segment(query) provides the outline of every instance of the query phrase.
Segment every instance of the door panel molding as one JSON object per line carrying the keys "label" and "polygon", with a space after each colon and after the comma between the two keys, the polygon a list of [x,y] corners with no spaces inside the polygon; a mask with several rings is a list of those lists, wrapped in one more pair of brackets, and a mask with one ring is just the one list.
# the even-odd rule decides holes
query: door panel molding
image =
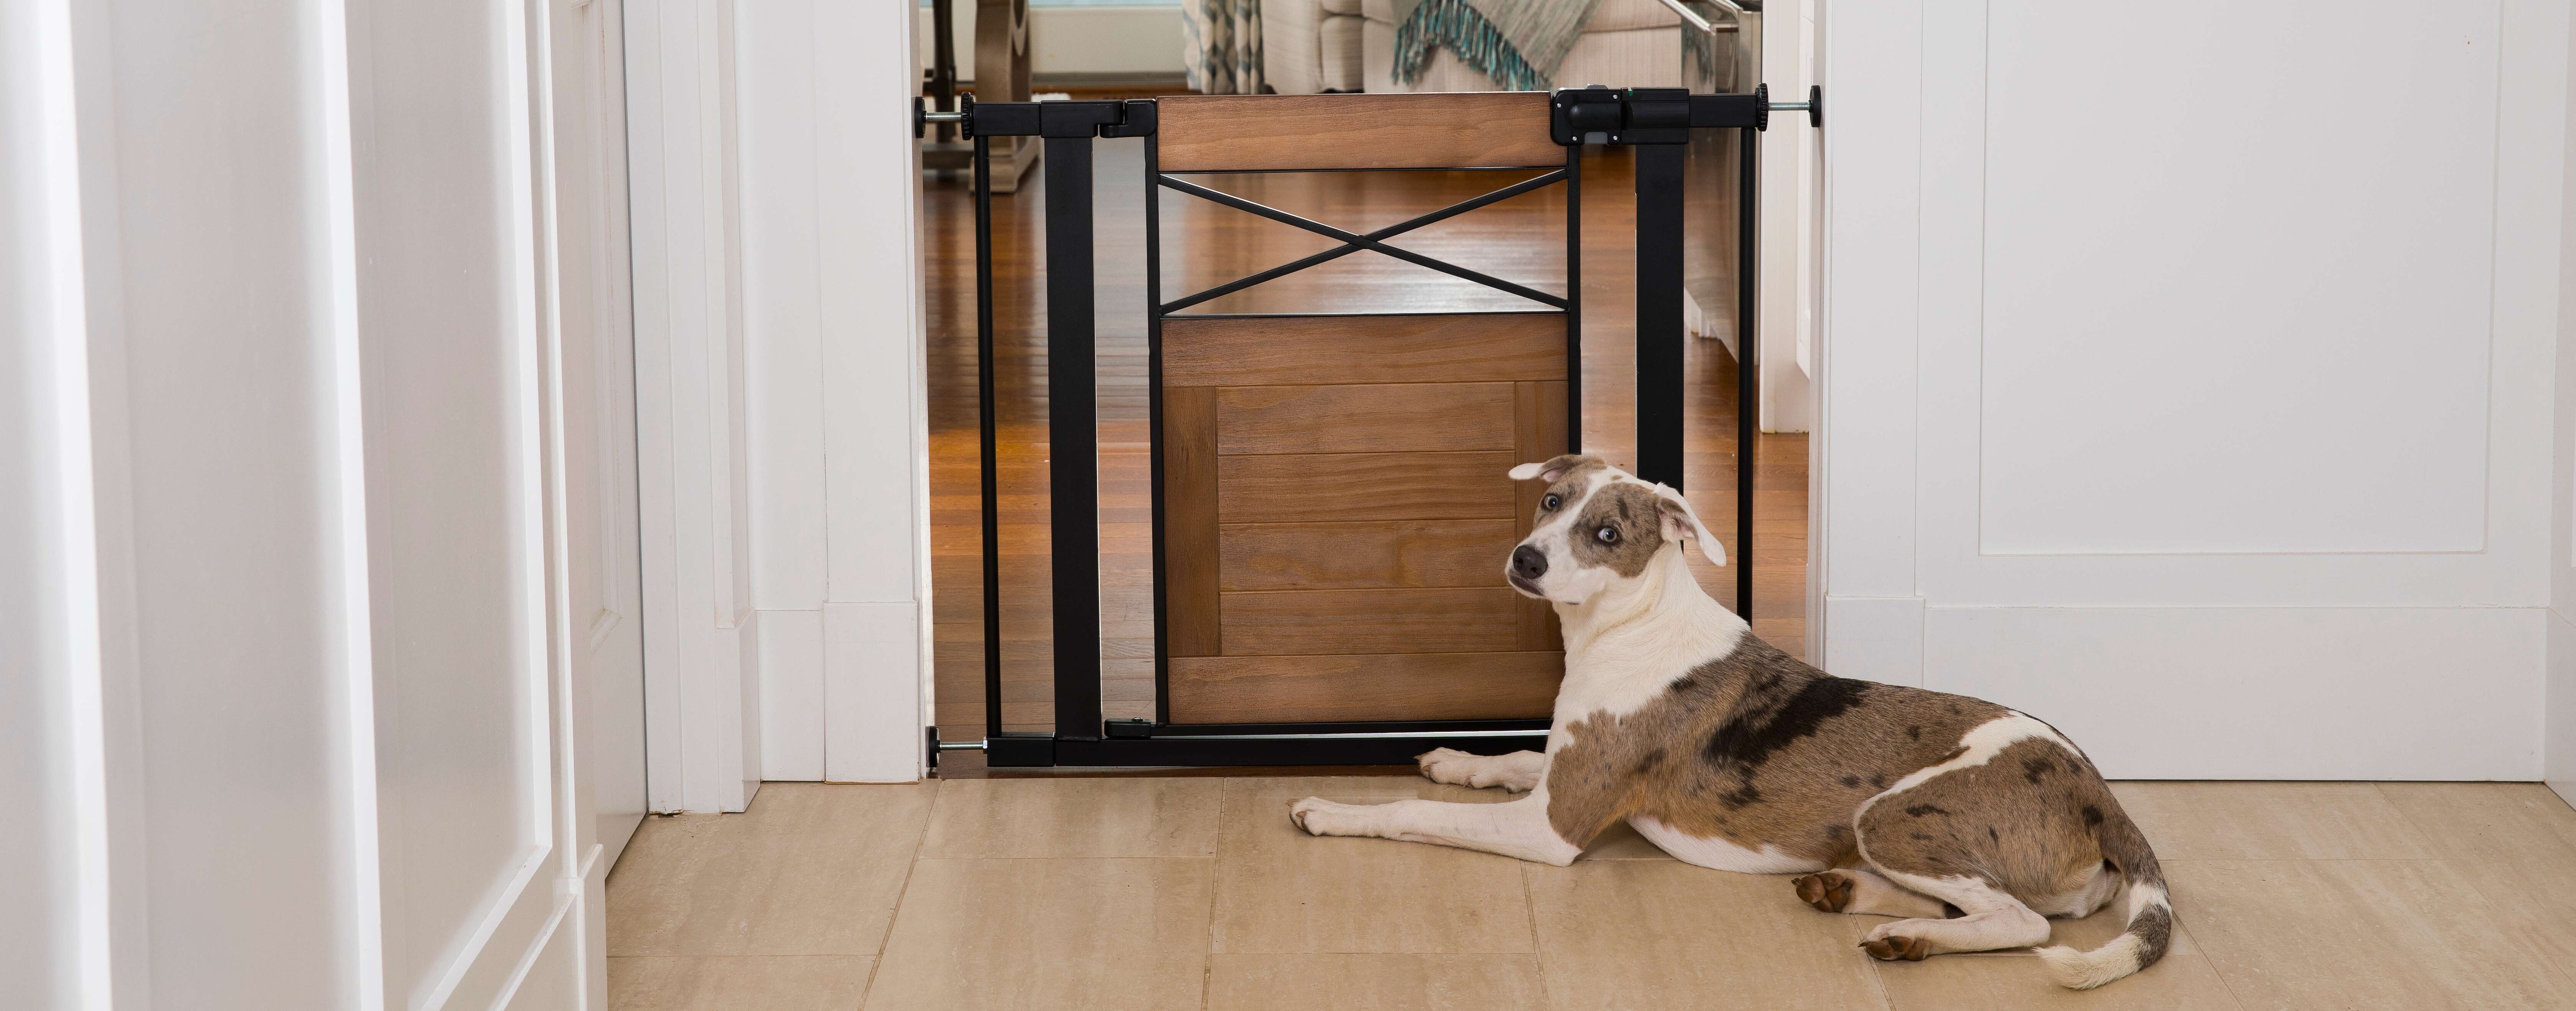
{"label": "door panel molding", "polygon": [[[1814,540],[1823,655],[1838,672],[1983,695],[2057,722],[2117,776],[2528,778],[2536,773],[2542,674],[2536,609],[2550,603],[2553,488],[2552,367],[2559,329],[2567,10],[2555,5],[2500,3],[2441,9],[2296,5],[2257,12],[2196,10],[2145,27],[2090,11],[2005,0],[1943,8],[1865,0],[1822,7],[1823,62],[1835,108],[1825,185],[1826,282]],[[2318,193],[2342,193],[2382,247],[2446,250],[2428,288],[2383,284],[2366,295],[2401,300],[2409,328],[2331,327],[2353,298],[2317,311],[2298,302],[2300,279],[2350,253],[2346,223],[2233,234]],[[2343,160],[2287,152],[2328,179],[2207,171],[2296,142],[2303,125],[2363,120],[2387,143]],[[2246,466],[2331,466],[2344,495],[2244,505],[2255,522],[2224,528],[2230,496],[2263,495],[2267,480],[2223,480]],[[2116,36],[2122,49],[2195,72],[2148,77],[2069,63]],[[2178,412],[2184,445],[2241,437],[2207,461],[2144,444],[2163,410]],[[2351,364],[2242,345],[2274,327],[2325,326],[2347,341],[2284,337],[2276,346],[2357,356]],[[2413,91],[2377,102],[2394,67],[2449,67],[2444,95]],[[2333,107],[2290,121],[2199,116],[2212,107],[2298,107],[2319,88]],[[2424,429],[2376,422],[2339,432],[2270,413],[2422,416]],[[2190,319],[2176,305],[2215,315],[2199,330],[2156,344],[2131,319]],[[2221,278],[2172,257],[2192,241],[2235,271]],[[2442,358],[2419,385],[2388,364],[2422,352]],[[2118,156],[2095,191],[2070,164]],[[2096,447],[2108,457],[2042,474],[2045,462]],[[2377,497],[2353,490],[2406,480],[2446,483]],[[2181,494],[2190,509],[2132,515]],[[2079,390],[2143,382],[2086,403]],[[2386,403],[2393,387],[2439,404]],[[2260,214],[2206,215],[2243,199]],[[2152,157],[2188,163],[2150,179]],[[2505,715],[2483,724],[2453,704]],[[2035,507],[2084,513],[2033,520]]]}
{"label": "door panel molding", "polygon": [[[2042,89],[1990,64],[1988,42],[1999,10],[2018,20],[2008,50],[2016,65],[2062,59],[2033,53],[2090,44],[2075,34],[2098,13],[1998,2],[1949,11],[1924,27],[1922,213],[1924,251],[1919,368],[1921,592],[1938,606],[2193,606],[2354,606],[2529,605],[2544,601],[2548,500],[2545,485],[2547,382],[2539,363],[2549,352],[2553,281],[2511,268],[2504,259],[2446,257],[2434,269],[2461,276],[2455,286],[2484,300],[2475,314],[2482,380],[2472,388],[2417,386],[2414,396],[2445,396],[2473,415],[2466,444],[2427,443],[2429,453],[2467,452],[2468,505],[2441,507],[2408,524],[2432,537],[2367,547],[2391,527],[2369,515],[2401,504],[2357,493],[2305,509],[2309,525],[2329,529],[2350,514],[2349,535],[2275,536],[2250,526],[2232,542],[2200,548],[2182,528],[2158,536],[2137,522],[2089,539],[2019,527],[1995,511],[1996,495],[2014,495],[2013,517],[2029,513],[2023,500],[2055,494],[2045,488],[1996,484],[2035,473],[2026,468],[1999,470],[1997,425],[2010,425],[2012,440],[2059,438],[2032,429],[2067,429],[2072,422],[1993,413],[2035,383],[2086,384],[2098,367],[2131,382],[2167,374],[2115,364],[2138,339],[2103,345],[2104,352],[2085,357],[2062,350],[2092,329],[2121,325],[2076,314],[2066,318],[2069,335],[2026,368],[2005,354],[2012,347],[2047,348],[2024,337],[1999,347],[1988,293],[2034,269],[2028,257],[1998,261],[1995,213],[2032,187],[2000,192],[1996,157],[2018,157],[1994,133],[2039,119],[2066,120],[2062,103],[2084,101],[2083,88]],[[2447,12],[2438,30],[2465,39],[2469,72],[2442,75],[2470,88],[2470,110],[2498,109],[2491,127],[2480,112],[2457,113],[2453,96],[2410,95],[2399,109],[2380,102],[2354,114],[2380,121],[2437,120],[2469,132],[2453,145],[2479,160],[2448,177],[2440,164],[2377,159],[2343,163],[2351,181],[2391,202],[2411,191],[2473,190],[2494,178],[2492,229],[2473,246],[2554,255],[2555,218],[2538,213],[2555,195],[2502,167],[2518,159],[2546,164],[2555,180],[2561,128],[2527,107],[2535,100],[2500,92],[2499,75],[2537,72],[2516,63],[2564,61],[2564,54],[2501,45],[2496,8]],[[2270,26],[2288,34],[2256,49],[2294,54],[2303,75],[2333,80],[2361,55],[2348,53],[2331,69],[2310,15],[2252,25],[2224,12],[2197,12],[2151,29],[2169,36],[2156,50],[2164,60],[2174,47],[2208,49],[2206,66],[2250,58],[2240,33]],[[2228,356],[2185,340],[2177,350],[2203,366],[2178,373],[2234,404],[2281,409],[2293,407],[2292,388],[2311,382],[2329,384],[2302,396],[2332,398],[2332,362],[2302,368],[2256,355]],[[2142,205],[2063,244],[2051,255],[2097,276],[2152,280],[2153,267],[2130,269],[2120,261],[2152,251],[2121,246],[2193,211],[2164,214]],[[2258,148],[2285,126],[2248,120],[2231,127],[2115,117],[2119,128],[2170,140],[2172,150],[2217,159],[2260,157]],[[2230,503],[2261,488],[2208,470],[2155,470],[2143,461],[2129,499],[2182,494],[2219,517],[2232,508],[2249,522],[2266,507],[2260,502]],[[2225,314],[2211,325],[2224,330],[2232,317],[2297,311],[2258,273],[2238,287],[2140,291]],[[2236,96],[2240,83],[2225,75],[2197,75],[2147,99],[2114,90],[2117,101],[2182,117],[2200,92]],[[2354,356],[2405,358],[2418,340],[2445,340],[2449,330],[2381,334],[2375,343],[2336,328]],[[2377,450],[2392,433],[2422,430],[2406,425],[2386,432],[2312,433],[2302,439],[2341,434],[2343,459],[2401,465],[2407,457]],[[2262,177],[2215,176],[2194,199],[2219,202],[2265,191]],[[2377,415],[2422,415],[2424,406],[2387,402],[2380,392],[2365,402],[2337,401],[2340,408]],[[2458,483],[2444,474],[2402,469],[2337,480]],[[2169,391],[2177,410],[2191,414],[2228,410],[2185,387]],[[2296,422],[2250,417],[2239,429],[2247,440],[2270,440]],[[2109,182],[2096,213],[2118,214],[2126,201],[2152,199]],[[2144,432],[2131,411],[2090,421],[2105,433]],[[2409,36],[2422,27],[2376,24],[2339,8],[2338,23]],[[2089,514],[2112,492],[2084,492],[2051,508]],[[2296,474],[2303,460],[2273,457],[2262,466]],[[2255,381],[2280,392],[2228,393]],[[2439,294],[2418,286],[2402,293],[2419,301]],[[2279,238],[2285,242],[2321,240],[2305,234]],[[2105,304],[2097,312],[2120,317],[2119,306]],[[2286,315],[2285,326],[2319,322]],[[2069,143],[2057,129],[2048,144]],[[2014,87],[2009,99],[1989,88]],[[2133,43],[2135,25],[2119,30]]]}

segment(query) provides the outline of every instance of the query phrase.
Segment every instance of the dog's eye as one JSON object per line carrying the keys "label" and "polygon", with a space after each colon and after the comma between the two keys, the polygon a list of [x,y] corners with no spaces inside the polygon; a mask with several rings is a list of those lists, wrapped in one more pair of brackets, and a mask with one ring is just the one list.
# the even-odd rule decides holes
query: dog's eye
{"label": "dog's eye", "polygon": [[1605,544],[1617,544],[1620,538],[1618,530],[1614,527],[1606,525],[1598,528],[1596,536],[1599,541]]}
{"label": "dog's eye", "polygon": [[1544,496],[1541,503],[1544,510],[1553,511],[1560,507],[1561,501],[1560,497],[1555,494],[1551,493]]}

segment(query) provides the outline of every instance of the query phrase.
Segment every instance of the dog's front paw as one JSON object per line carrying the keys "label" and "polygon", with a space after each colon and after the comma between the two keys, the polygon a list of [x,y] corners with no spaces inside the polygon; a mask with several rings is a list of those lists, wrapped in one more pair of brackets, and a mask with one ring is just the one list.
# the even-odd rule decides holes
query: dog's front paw
{"label": "dog's front paw", "polygon": [[1432,781],[1445,784],[1468,785],[1480,788],[1490,784],[1473,782],[1475,772],[1483,765],[1484,757],[1445,747],[1422,754],[1418,758],[1422,775]]}
{"label": "dog's front paw", "polygon": [[1363,809],[1359,806],[1343,804],[1314,797],[1307,797],[1291,803],[1290,808],[1291,821],[1312,836],[1359,835],[1358,816]]}

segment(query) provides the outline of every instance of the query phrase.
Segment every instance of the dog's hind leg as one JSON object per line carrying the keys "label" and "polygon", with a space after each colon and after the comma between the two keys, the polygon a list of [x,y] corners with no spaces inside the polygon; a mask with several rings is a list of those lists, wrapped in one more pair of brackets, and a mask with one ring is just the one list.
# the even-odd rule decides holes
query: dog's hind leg
{"label": "dog's hind leg", "polygon": [[1965,915],[1954,919],[1913,918],[1879,924],[1865,934],[1860,947],[1880,960],[1920,960],[1928,955],[2027,947],[2046,942],[2051,930],[2045,918],[2016,898],[1982,879],[1963,876],[1930,877],[1890,872],[1888,878],[1908,888],[1939,898],[1965,911]]}
{"label": "dog's hind leg", "polygon": [[1422,774],[1435,782],[1468,786],[1479,789],[1499,786],[1510,792],[1528,792],[1538,784],[1547,767],[1547,755],[1536,751],[1521,751],[1499,756],[1478,755],[1447,748],[1439,748],[1418,757]]}
{"label": "dog's hind leg", "polygon": [[1829,870],[1794,878],[1792,885],[1799,898],[1818,910],[1826,912],[1932,919],[1945,918],[1952,914],[1942,901],[1902,887],[1866,867],[1855,867]]}
{"label": "dog's hind leg", "polygon": [[1312,835],[1368,836],[1473,849],[1559,866],[1571,864],[1582,848],[1562,838],[1550,821],[1546,796],[1542,793],[1503,803],[1454,803],[1414,799],[1374,805],[1350,805],[1309,797],[1291,804],[1291,817],[1297,825]]}

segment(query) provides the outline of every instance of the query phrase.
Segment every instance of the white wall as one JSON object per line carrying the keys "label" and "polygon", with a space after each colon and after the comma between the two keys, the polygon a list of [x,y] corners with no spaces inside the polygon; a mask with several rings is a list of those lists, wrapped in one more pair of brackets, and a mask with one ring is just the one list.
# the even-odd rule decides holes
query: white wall
{"label": "white wall", "polygon": [[69,9],[64,4],[0,3],[0,214],[0,432],[0,509],[0,642],[13,644],[0,652],[0,802],[17,813],[20,829],[0,834],[0,967],[15,999],[37,1008],[103,1007],[110,992],[110,888],[99,597],[93,515],[81,222]]}
{"label": "white wall", "polygon": [[929,688],[926,404],[917,213],[920,176],[910,122],[912,44],[905,7],[789,1],[737,5],[709,0],[661,0],[631,46],[639,309],[649,585],[675,604],[651,624],[657,685],[669,698],[703,700],[654,718],[656,810],[741,811],[759,780],[909,781],[920,777]]}
{"label": "white wall", "polygon": [[[1812,179],[1819,138],[1803,113],[1782,112],[1762,135],[1760,289],[1761,430],[1768,432],[1806,432],[1813,428],[1813,387],[1809,352],[1816,320],[1810,310],[1817,280],[1814,259],[1815,194]],[[1817,81],[1813,66],[1816,3],[1811,0],[1785,0],[1767,5],[1761,17],[1763,76],[1774,101],[1805,101],[1809,85]]]}
{"label": "white wall", "polygon": [[2559,302],[2569,46],[2565,4],[2522,0],[2429,9],[2392,3],[2175,8],[2143,22],[2104,8],[2019,1],[1927,13],[1913,4],[1838,0],[1826,9],[1828,281],[1818,519],[1824,658],[1839,672],[1989,696],[2052,719],[2118,776],[2530,779],[2540,775],[2551,556],[2552,371]]}
{"label": "white wall", "polygon": [[36,480],[0,482],[0,612],[7,612],[0,788],[37,830],[0,843],[0,942],[12,971],[9,1006],[78,1008],[565,1007],[605,1001],[595,931],[601,874],[582,782],[560,563],[564,536],[588,523],[560,509],[562,426],[552,373],[563,336],[553,309],[548,39],[615,5],[558,21],[540,4],[463,7],[263,0],[227,4],[13,2],[0,7],[0,148],[7,150],[0,339],[0,465]]}

